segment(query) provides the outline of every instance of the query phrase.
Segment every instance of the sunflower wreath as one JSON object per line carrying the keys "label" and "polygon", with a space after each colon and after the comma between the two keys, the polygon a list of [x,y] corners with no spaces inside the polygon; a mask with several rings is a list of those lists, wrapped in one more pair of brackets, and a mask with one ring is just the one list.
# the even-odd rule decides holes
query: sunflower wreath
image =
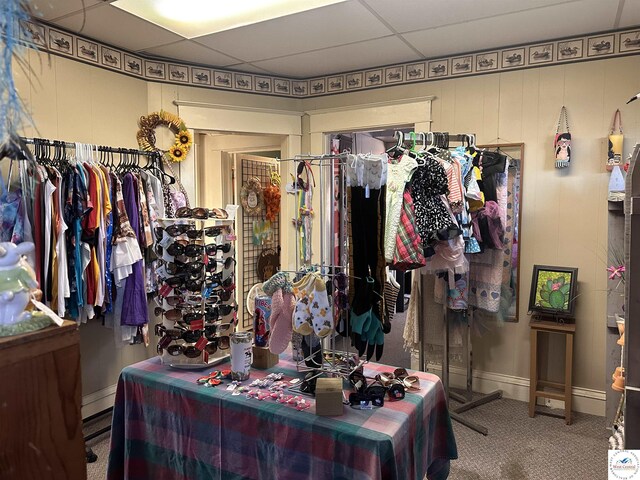
{"label": "sunflower wreath", "polygon": [[147,151],[161,151],[156,145],[156,138],[155,131],[157,127],[164,126],[170,129],[175,136],[174,144],[168,150],[162,153],[169,159],[175,162],[180,162],[185,159],[193,143],[193,138],[191,134],[187,129],[185,123],[176,115],[162,110],[159,112],[155,112],[149,115],[140,117],[138,123],[139,129],[137,133],[137,140],[141,149]]}

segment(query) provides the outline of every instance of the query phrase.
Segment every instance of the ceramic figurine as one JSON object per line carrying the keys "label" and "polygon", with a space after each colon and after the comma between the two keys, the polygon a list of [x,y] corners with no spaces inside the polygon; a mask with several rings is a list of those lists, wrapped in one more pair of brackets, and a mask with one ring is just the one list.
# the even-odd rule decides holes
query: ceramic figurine
{"label": "ceramic figurine", "polygon": [[26,261],[22,261],[22,256],[34,250],[34,243],[25,242],[18,245],[8,242],[1,242],[0,247],[0,326],[9,326],[31,318],[31,312],[25,311],[31,299],[31,291],[38,288],[38,284],[35,278],[35,274]]}

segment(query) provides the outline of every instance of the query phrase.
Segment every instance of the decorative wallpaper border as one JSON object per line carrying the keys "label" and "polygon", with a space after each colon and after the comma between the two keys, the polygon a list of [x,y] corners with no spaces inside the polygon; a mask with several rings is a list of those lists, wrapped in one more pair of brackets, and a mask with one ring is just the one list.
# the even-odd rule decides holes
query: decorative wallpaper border
{"label": "decorative wallpaper border", "polygon": [[42,23],[23,22],[19,25],[21,36],[31,47],[124,74],[153,81],[240,92],[288,97],[313,97],[399,85],[543,66],[640,54],[640,27],[532,44],[401,64],[392,65],[307,79],[298,79],[240,72],[214,67],[194,65],[177,61],[168,61],[137,55]]}

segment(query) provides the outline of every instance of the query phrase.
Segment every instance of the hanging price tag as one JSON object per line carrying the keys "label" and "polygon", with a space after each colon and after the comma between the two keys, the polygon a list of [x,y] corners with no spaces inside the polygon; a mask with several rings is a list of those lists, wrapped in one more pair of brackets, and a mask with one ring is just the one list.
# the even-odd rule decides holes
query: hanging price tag
{"label": "hanging price tag", "polygon": [[189,326],[189,329],[193,331],[198,330],[202,330],[204,327],[204,321],[203,319],[199,319],[199,320],[192,321]]}
{"label": "hanging price tag", "polygon": [[198,350],[203,351],[208,342],[207,338],[203,336],[195,343],[195,346]]}
{"label": "hanging price tag", "polygon": [[32,298],[31,301],[34,306],[40,311],[46,314],[50,318],[59,326],[63,326],[63,319],[59,317],[56,313],[44,304],[40,302],[34,298]]}

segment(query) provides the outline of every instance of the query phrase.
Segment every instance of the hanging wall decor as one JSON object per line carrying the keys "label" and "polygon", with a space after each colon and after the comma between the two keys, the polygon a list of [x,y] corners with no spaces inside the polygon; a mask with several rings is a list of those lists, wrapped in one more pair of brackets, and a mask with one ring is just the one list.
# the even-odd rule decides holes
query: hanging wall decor
{"label": "hanging wall decor", "polygon": [[[139,129],[137,135],[138,143],[141,149],[148,151],[160,151],[169,159],[175,162],[181,162],[186,158],[193,143],[193,138],[182,119],[172,113],[162,110],[140,118],[138,122]],[[160,149],[155,145],[156,140],[155,129],[161,126],[167,127],[175,136],[174,143],[166,152]]]}
{"label": "hanging wall decor", "polygon": [[[614,115],[608,139],[608,155],[606,167],[608,171],[612,171],[615,166],[622,166],[623,142],[623,132],[620,109],[617,109]],[[617,122],[617,132],[616,134],[616,124]]]}
{"label": "hanging wall decor", "polygon": [[241,190],[241,202],[245,215],[257,216],[262,214],[264,207],[264,198],[260,178],[253,176],[243,186]]}
{"label": "hanging wall decor", "polygon": [[280,175],[276,170],[272,170],[270,176],[270,184],[264,188],[263,194],[266,210],[266,219],[270,221],[275,221],[280,211],[280,207],[281,195],[280,191],[281,179]]}
{"label": "hanging wall decor", "polygon": [[273,248],[265,248],[259,255],[256,264],[256,273],[259,279],[264,282],[273,276],[279,269],[280,258],[277,250]]}
{"label": "hanging wall decor", "polygon": [[[566,168],[570,165],[571,147],[571,135],[569,131],[568,118],[566,107],[562,106],[558,121],[557,129],[554,141],[555,159],[555,168]],[[563,116],[565,121],[565,131],[560,132],[561,124]]]}

